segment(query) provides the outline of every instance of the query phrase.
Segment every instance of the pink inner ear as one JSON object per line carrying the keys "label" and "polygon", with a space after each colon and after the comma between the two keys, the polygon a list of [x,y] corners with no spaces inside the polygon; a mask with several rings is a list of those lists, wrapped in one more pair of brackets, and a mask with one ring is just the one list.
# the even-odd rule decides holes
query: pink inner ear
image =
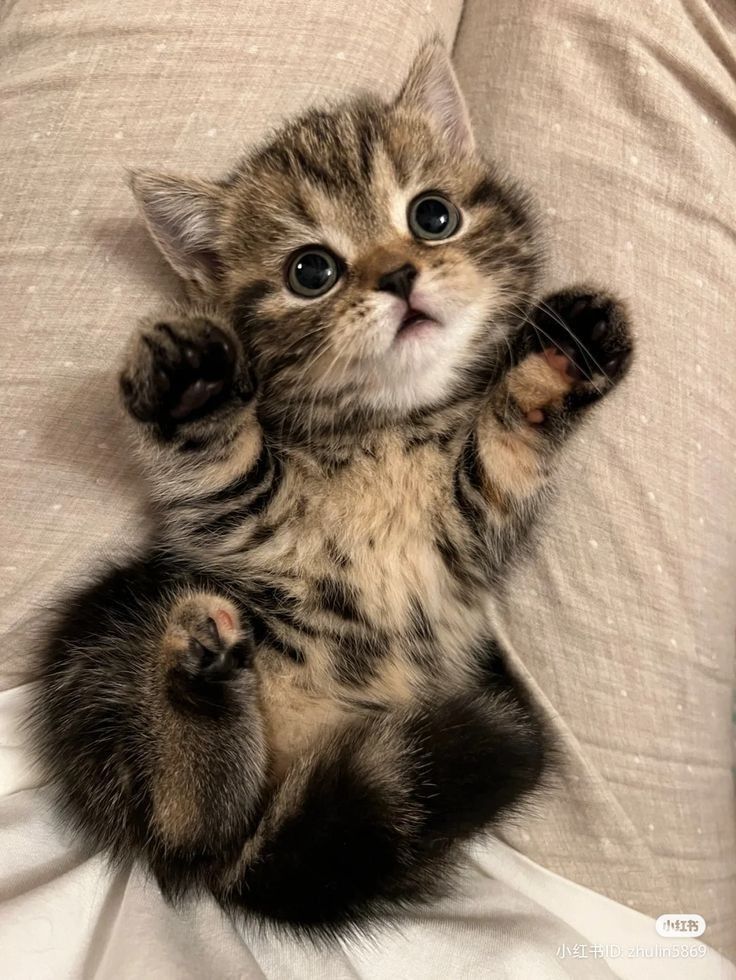
{"label": "pink inner ear", "polygon": [[414,64],[400,98],[406,104],[412,104],[429,115],[448,140],[455,148],[466,152],[473,149],[474,141],[468,112],[451,63],[447,53],[442,45],[434,44],[421,51]]}
{"label": "pink inner ear", "polygon": [[221,201],[216,186],[209,182],[156,174],[138,173],[133,176],[131,186],[146,219],[150,233],[173,268],[185,281],[195,281],[204,289],[216,283],[221,274],[221,264],[216,249],[218,234],[218,217]]}

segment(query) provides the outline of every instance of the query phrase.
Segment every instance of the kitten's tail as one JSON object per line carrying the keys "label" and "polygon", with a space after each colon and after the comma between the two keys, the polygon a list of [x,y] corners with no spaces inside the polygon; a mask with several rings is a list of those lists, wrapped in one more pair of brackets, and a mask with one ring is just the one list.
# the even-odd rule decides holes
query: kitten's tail
{"label": "kitten's tail", "polygon": [[296,763],[275,795],[255,836],[245,845],[239,859],[213,889],[224,908],[250,914],[315,938],[333,937],[353,928],[365,928],[371,921],[397,909],[434,896],[445,886],[457,843],[492,826],[539,784],[549,765],[553,744],[530,706],[506,693],[479,692],[475,696],[450,699],[423,713],[385,715],[343,731],[309,759]]}

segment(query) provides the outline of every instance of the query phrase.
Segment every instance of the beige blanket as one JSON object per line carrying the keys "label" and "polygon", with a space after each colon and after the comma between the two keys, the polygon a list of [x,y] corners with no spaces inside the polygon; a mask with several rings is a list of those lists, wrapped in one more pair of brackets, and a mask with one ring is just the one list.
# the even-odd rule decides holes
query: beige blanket
{"label": "beige blanket", "polygon": [[708,922],[707,942],[736,952],[736,840],[730,723],[736,614],[736,537],[734,505],[736,334],[735,29],[733,0],[554,0],[434,0],[321,0],[250,2],[110,0],[13,0],[0,7],[0,304],[2,315],[0,574],[4,686],[23,678],[35,623],[62,583],[100,553],[118,553],[139,534],[138,489],[119,435],[114,370],[134,317],[176,288],[144,233],[122,179],[125,165],[149,165],[215,175],[273,122],[318,98],[339,97],[362,86],[392,92],[421,38],[438,29],[455,42],[455,59],[483,143],[537,193],[550,238],[550,287],[579,278],[606,282],[631,301],[640,340],[639,359],[626,389],[613,397],[569,451],[559,500],[551,511],[536,560],[522,571],[500,620],[513,654],[565,740],[568,764],[554,796],[509,834],[516,846],[545,866],[653,916],[669,911],[700,912]]}

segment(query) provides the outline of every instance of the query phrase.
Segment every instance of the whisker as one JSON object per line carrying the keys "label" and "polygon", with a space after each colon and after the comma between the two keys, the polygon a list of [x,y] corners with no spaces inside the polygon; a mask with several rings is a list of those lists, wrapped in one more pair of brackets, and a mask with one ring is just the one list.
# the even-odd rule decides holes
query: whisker
{"label": "whisker", "polygon": [[[580,350],[586,355],[597,370],[607,381],[611,381],[610,377],[594,356],[590,350],[574,333],[562,317],[543,300],[538,300],[537,305],[547,313],[557,324],[563,328],[575,343]],[[572,362],[591,380],[593,379],[583,370],[582,366],[575,361]],[[560,350],[559,344],[554,343]],[[546,333],[548,339],[553,340]]]}

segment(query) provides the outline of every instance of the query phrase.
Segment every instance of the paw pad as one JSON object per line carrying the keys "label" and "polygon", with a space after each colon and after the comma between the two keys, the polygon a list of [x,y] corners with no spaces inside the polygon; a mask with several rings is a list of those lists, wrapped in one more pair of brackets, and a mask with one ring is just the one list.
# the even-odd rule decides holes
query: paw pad
{"label": "paw pad", "polygon": [[180,602],[173,611],[168,632],[169,648],[172,655],[173,665],[183,671],[192,679],[209,683],[228,681],[249,664],[253,653],[251,637],[241,628],[239,613],[228,600],[202,595]]}
{"label": "paw pad", "polygon": [[533,327],[536,344],[548,364],[570,383],[571,392],[589,400],[604,393],[622,378],[630,364],[633,350],[632,339],[625,312],[621,304],[606,295],[597,293],[579,293],[571,291],[555,294],[540,305],[535,312]]}
{"label": "paw pad", "polygon": [[120,380],[123,395],[130,411],[143,421],[153,421],[165,426],[193,419],[212,409],[232,387],[237,356],[234,340],[220,327],[207,319],[193,318],[189,320],[156,322],[142,333],[130,364]]}

